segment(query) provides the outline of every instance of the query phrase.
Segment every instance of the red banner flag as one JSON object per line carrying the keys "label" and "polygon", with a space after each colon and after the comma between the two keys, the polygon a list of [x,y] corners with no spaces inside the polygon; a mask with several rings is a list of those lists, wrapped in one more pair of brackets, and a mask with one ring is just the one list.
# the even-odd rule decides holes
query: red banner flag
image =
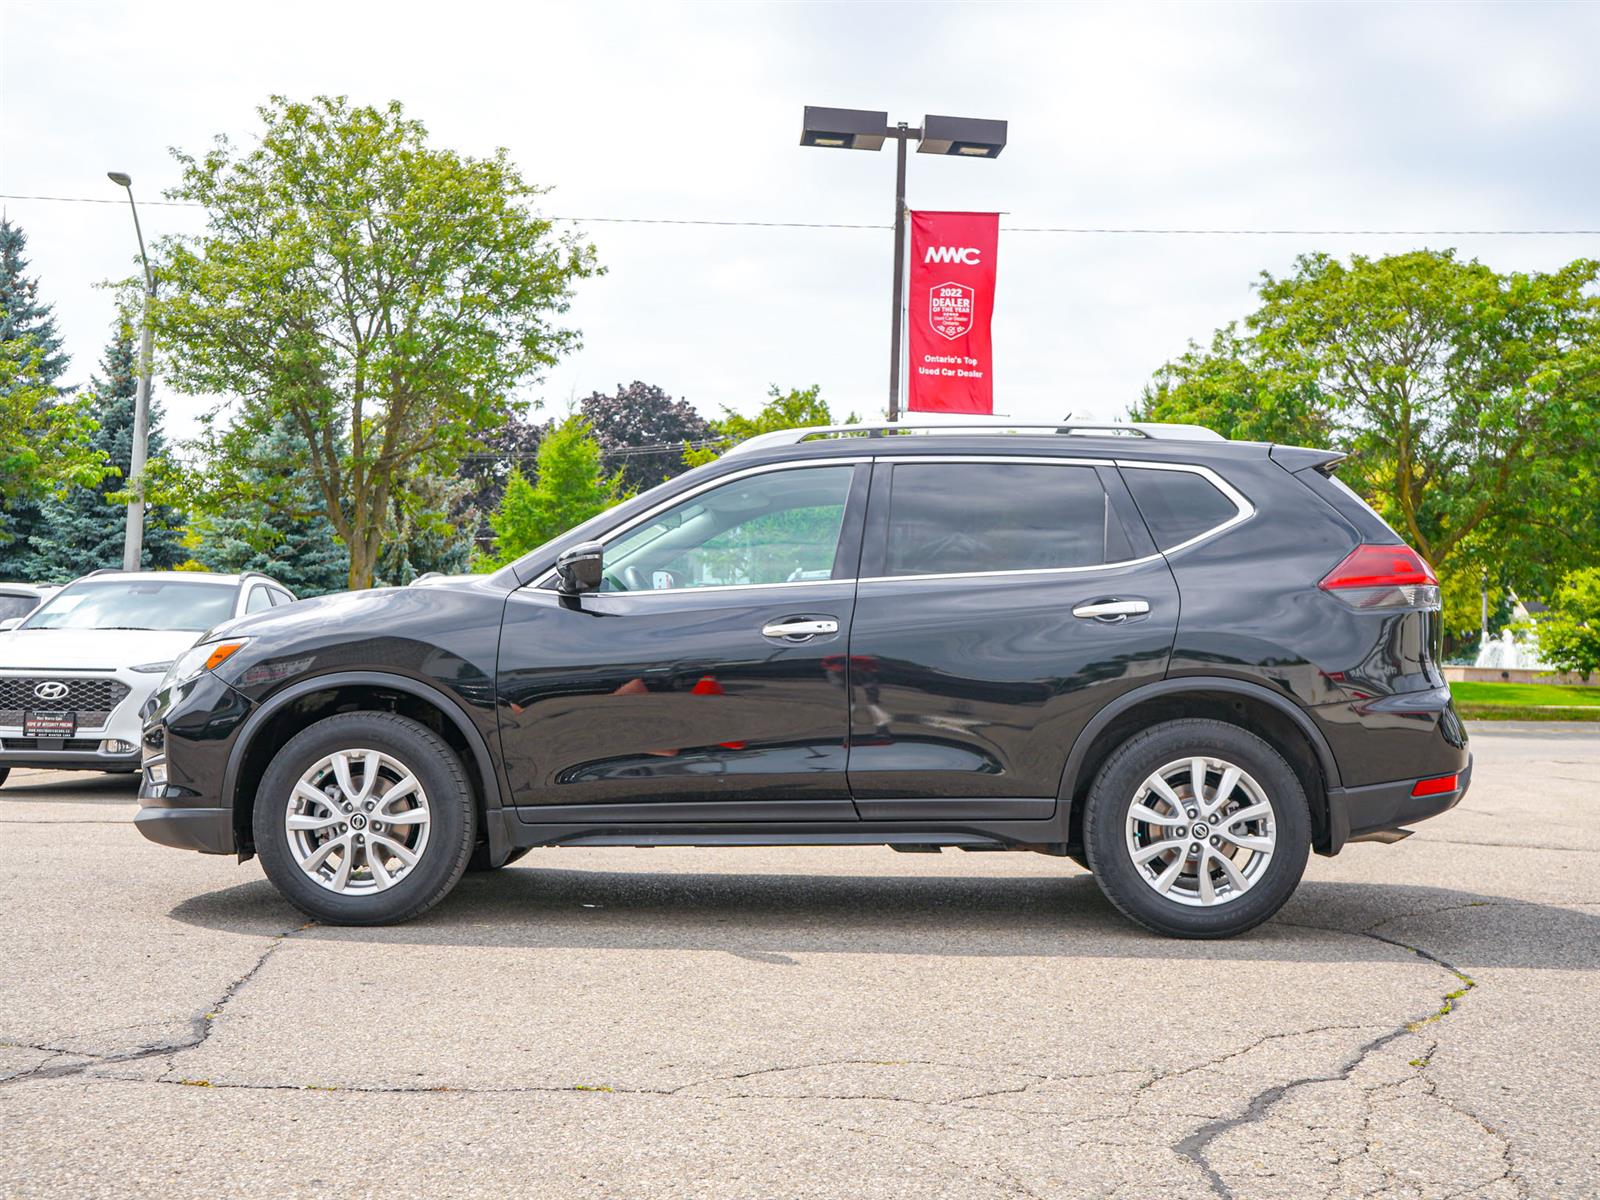
{"label": "red banner flag", "polygon": [[993,414],[991,323],[995,290],[998,229],[998,214],[953,212],[912,212],[911,262],[908,297],[909,355],[908,411]]}

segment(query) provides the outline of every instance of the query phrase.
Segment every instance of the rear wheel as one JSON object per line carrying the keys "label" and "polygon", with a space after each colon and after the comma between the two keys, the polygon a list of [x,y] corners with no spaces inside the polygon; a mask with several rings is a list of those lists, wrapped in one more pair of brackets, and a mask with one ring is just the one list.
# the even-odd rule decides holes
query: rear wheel
{"label": "rear wheel", "polygon": [[1225,937],[1248,930],[1276,913],[1295,890],[1306,866],[1310,836],[1309,810],[1301,782],[1280,754],[1255,734],[1223,722],[1196,719],[1165,722],[1129,739],[1110,756],[1092,786],[1084,813],[1084,842],[1091,869],[1106,896],[1126,915],[1158,933],[1187,938]]}
{"label": "rear wheel", "polygon": [[460,761],[446,744],[424,725],[392,713],[356,712],[325,718],[293,737],[273,759],[260,785],[253,815],[254,839],[266,874],[286,899],[314,918],[329,924],[370,925],[403,921],[427,911],[452,889],[466,867],[475,837],[475,807]]}

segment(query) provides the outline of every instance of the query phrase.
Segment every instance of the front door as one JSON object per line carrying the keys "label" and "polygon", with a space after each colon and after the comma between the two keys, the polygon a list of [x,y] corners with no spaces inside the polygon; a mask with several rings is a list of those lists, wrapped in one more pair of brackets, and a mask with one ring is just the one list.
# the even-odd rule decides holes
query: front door
{"label": "front door", "polygon": [[499,685],[503,753],[521,816],[535,822],[855,819],[846,781],[848,702],[844,676],[869,464],[831,462],[758,468],[711,484],[606,536],[604,583],[600,591],[572,598],[537,585],[512,593],[501,636]]}
{"label": "front door", "polygon": [[849,777],[861,818],[872,820],[943,818],[1041,819],[1052,816],[1067,754],[1087,721],[1116,695],[1164,673],[1177,626],[1178,594],[1171,570],[1150,541],[1116,471],[1108,464],[1014,457],[972,458],[880,459],[873,482],[851,643],[852,726]]}

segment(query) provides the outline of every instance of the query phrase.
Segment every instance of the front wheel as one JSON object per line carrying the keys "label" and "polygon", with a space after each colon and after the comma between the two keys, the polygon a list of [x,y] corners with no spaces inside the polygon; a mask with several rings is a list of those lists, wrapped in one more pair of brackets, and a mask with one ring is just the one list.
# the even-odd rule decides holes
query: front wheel
{"label": "front wheel", "polygon": [[1090,790],[1084,817],[1084,844],[1092,870],[1105,895],[1124,914],[1158,933],[1183,938],[1223,938],[1248,930],[1276,913],[1295,890],[1306,866],[1310,839],[1309,808],[1300,780],[1281,755],[1263,740],[1240,727],[1213,720],[1187,719],[1161,723],[1129,739],[1108,758]]}
{"label": "front wheel", "polygon": [[452,889],[464,871],[475,840],[476,811],[460,759],[430,729],[408,718],[384,712],[351,712],[325,718],[297,734],[275,756],[261,781],[253,814],[254,840],[267,876],[286,899],[312,917],[327,924],[372,925],[404,921],[427,911]]}

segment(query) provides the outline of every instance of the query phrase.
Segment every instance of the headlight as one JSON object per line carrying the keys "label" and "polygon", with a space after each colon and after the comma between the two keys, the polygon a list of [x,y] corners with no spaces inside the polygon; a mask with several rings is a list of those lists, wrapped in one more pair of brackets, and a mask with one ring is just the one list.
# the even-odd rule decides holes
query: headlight
{"label": "headlight", "polygon": [[229,659],[248,642],[249,638],[228,638],[204,643],[191,648],[171,663],[159,686],[163,689],[185,682],[208,670],[214,670]]}

